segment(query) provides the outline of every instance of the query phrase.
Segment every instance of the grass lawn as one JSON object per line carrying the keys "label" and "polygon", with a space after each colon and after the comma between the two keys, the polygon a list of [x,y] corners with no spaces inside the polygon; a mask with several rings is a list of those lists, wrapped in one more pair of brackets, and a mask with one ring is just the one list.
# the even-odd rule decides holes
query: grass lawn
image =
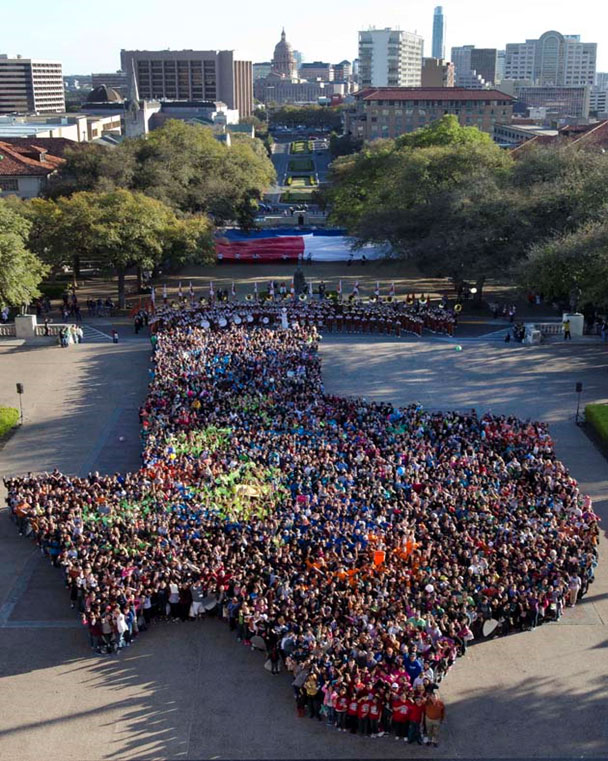
{"label": "grass lawn", "polygon": [[16,408],[8,407],[0,407],[0,438],[8,433],[19,421],[19,412]]}
{"label": "grass lawn", "polygon": [[300,189],[297,191],[292,191],[286,192],[281,194],[280,199],[281,203],[294,203],[309,202],[311,198],[312,189]]}
{"label": "grass lawn", "polygon": [[314,163],[311,159],[301,158],[299,159],[293,159],[289,161],[288,166],[288,172],[314,172]]}
{"label": "grass lawn", "polygon": [[604,445],[608,445],[608,404],[588,404],[585,408],[585,420],[593,429]]}
{"label": "grass lawn", "polygon": [[292,177],[291,187],[296,188],[302,188],[308,186],[308,177]]}

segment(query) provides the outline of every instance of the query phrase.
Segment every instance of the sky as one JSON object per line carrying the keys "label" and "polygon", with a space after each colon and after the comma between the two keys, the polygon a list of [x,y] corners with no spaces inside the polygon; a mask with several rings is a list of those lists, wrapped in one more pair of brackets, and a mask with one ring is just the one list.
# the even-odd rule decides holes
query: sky
{"label": "sky", "polygon": [[[283,27],[292,46],[303,53],[305,61],[321,60],[335,62],[356,57],[358,30],[391,27],[419,33],[425,38],[425,54],[430,55],[433,10],[440,0],[337,0],[330,2],[262,2],[254,0],[229,0],[225,3],[214,0],[127,0],[109,5],[71,0],[29,0],[25,3],[14,0],[2,0],[2,24],[0,28],[0,53],[20,54],[24,57],[60,60],[65,74],[86,74],[96,71],[114,71],[120,67],[120,49],[233,49],[238,58],[255,62],[269,60]],[[579,0],[575,3],[562,0],[511,0],[507,3],[489,3],[483,0],[443,0],[446,29],[446,54],[454,46],[473,44],[479,47],[504,48],[506,43],[536,38],[551,28],[566,34],[579,34],[582,41],[598,43],[598,71],[608,71],[608,2],[604,0]]]}

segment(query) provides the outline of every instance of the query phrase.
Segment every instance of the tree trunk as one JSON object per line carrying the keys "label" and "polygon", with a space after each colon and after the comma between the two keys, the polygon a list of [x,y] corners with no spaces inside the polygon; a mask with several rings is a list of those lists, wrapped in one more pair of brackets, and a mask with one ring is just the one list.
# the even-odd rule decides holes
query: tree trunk
{"label": "tree trunk", "polygon": [[80,278],[80,255],[74,253],[73,257],[73,261],[72,265],[73,271],[73,283],[76,287],[78,278]]}
{"label": "tree trunk", "polygon": [[474,300],[475,304],[481,305],[482,301],[483,292],[483,288],[485,284],[486,276],[480,276],[477,280],[475,286],[477,289]]}
{"label": "tree trunk", "polygon": [[119,308],[124,309],[126,305],[125,290],[125,269],[117,269],[118,285],[118,304]]}

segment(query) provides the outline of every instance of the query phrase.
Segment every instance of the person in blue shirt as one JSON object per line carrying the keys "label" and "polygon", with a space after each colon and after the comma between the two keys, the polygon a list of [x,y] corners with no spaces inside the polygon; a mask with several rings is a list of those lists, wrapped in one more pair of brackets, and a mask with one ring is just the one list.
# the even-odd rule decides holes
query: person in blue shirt
{"label": "person in blue shirt", "polygon": [[423,665],[414,652],[410,652],[404,661],[404,668],[410,678],[410,682],[413,684],[414,680],[419,676],[423,669]]}

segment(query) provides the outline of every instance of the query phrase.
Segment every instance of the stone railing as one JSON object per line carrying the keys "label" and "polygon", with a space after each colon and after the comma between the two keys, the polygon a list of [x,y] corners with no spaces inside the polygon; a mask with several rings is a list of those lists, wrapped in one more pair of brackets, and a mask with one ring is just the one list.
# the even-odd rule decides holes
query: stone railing
{"label": "stone railing", "polygon": [[548,322],[546,323],[534,323],[533,325],[534,329],[539,331],[543,336],[555,336],[563,334],[563,326],[561,322]]}
{"label": "stone railing", "polygon": [[16,330],[15,323],[6,323],[4,324],[0,324],[0,337],[16,337]]}
{"label": "stone railing", "polygon": [[63,328],[68,326],[67,324],[55,323],[50,323],[46,326],[42,325],[36,325],[34,329],[36,337],[42,337],[49,336],[54,337],[58,336]]}

